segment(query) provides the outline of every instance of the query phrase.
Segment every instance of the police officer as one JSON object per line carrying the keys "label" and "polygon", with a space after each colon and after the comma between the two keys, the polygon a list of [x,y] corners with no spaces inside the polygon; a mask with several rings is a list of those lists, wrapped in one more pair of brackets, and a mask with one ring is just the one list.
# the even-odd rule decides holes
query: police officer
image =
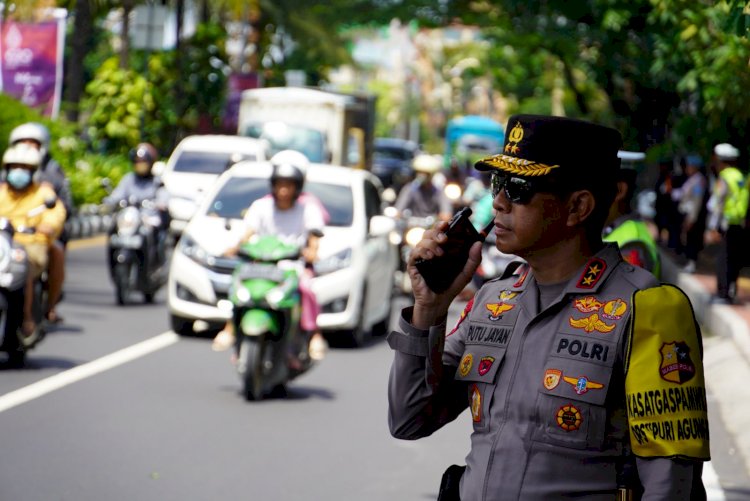
{"label": "police officer", "polygon": [[617,155],[621,160],[621,167],[618,172],[617,181],[617,190],[614,201],[611,206],[605,226],[603,240],[607,242],[616,242],[625,261],[648,270],[658,278],[660,277],[660,257],[656,243],[650,231],[645,223],[632,208],[632,200],[635,192],[637,175],[636,162],[645,160],[645,154],[641,152],[633,152],[620,150]]}
{"label": "police officer", "polygon": [[445,292],[433,293],[416,267],[417,260],[443,255],[448,225],[441,222],[427,232],[412,254],[408,268],[413,285],[414,305],[402,311],[398,327],[387,340],[395,352],[389,380],[389,427],[395,438],[412,439],[428,436],[468,409],[474,431],[466,466],[447,470],[441,499],[471,500],[614,499],[619,492],[644,498],[685,500],[706,495],[701,482],[702,461],[709,460],[708,428],[700,336],[688,298],[675,286],[660,285],[651,273],[623,261],[616,244],[603,244],[600,237],[615,191],[621,135],[613,129],[574,119],[516,114],[509,119],[503,152],[476,163],[476,168],[492,172],[497,244],[501,251],[521,256],[528,264],[484,285],[467,305],[456,326],[446,333],[446,316],[452,300],[463,288],[481,260],[480,243],[473,243],[466,264]]}
{"label": "police officer", "polygon": [[748,208],[749,193],[745,176],[736,166],[740,151],[729,143],[722,143],[715,146],[714,150],[717,178],[708,205],[709,215],[705,240],[707,244],[720,243],[716,264],[717,284],[717,294],[714,302],[728,304],[733,302],[736,291],[736,282],[745,257],[744,247],[747,239],[747,231],[745,227],[745,219]]}

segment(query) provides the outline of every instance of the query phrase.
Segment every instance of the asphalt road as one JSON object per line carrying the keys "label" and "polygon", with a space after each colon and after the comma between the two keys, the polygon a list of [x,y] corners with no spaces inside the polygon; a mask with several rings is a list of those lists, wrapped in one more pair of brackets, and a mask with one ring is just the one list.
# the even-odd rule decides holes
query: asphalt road
{"label": "asphalt road", "polygon": [[[239,381],[225,353],[211,352],[209,337],[180,338],[169,331],[163,292],[154,304],[117,307],[105,263],[102,244],[70,249],[64,302],[60,310],[67,321],[30,354],[27,369],[0,371],[0,425],[3,448],[0,457],[0,500],[27,501],[264,499],[269,500],[435,500],[440,476],[448,464],[462,463],[469,447],[470,419],[463,419],[425,439],[415,442],[396,441],[388,434],[386,388],[391,352],[380,337],[362,349],[333,349],[319,366],[290,384],[288,398],[246,403],[239,393]],[[724,457],[732,439],[724,435],[720,420],[713,420],[714,447],[714,455]],[[721,476],[747,481],[728,458],[713,462]],[[742,499],[715,489],[709,499]],[[394,315],[403,304],[403,298],[394,305]]]}

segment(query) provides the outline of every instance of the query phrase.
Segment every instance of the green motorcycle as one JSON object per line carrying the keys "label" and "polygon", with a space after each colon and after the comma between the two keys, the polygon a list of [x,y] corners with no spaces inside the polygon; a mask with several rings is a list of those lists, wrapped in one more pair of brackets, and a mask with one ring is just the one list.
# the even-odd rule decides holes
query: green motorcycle
{"label": "green motorcycle", "polygon": [[240,264],[235,268],[229,293],[236,336],[238,354],[237,369],[243,385],[243,393],[248,400],[259,400],[271,394],[284,394],[286,383],[309,369],[312,365],[308,352],[308,334],[300,329],[301,302],[299,280],[304,268],[298,245],[286,243],[274,236],[254,237],[239,248]]}

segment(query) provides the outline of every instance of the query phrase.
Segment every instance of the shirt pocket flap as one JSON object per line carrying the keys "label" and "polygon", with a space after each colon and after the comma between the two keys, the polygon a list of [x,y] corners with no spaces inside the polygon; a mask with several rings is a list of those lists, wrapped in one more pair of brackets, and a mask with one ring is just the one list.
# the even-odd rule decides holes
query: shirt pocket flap
{"label": "shirt pocket flap", "polygon": [[612,368],[596,364],[559,358],[554,357],[552,361],[553,366],[547,367],[541,381],[540,393],[549,395],[553,395],[567,399],[580,401],[595,405],[603,405],[605,401],[612,374]]}
{"label": "shirt pocket flap", "polygon": [[493,384],[499,367],[506,352],[506,348],[502,348],[482,345],[468,345],[462,357],[455,375],[455,379],[463,381],[479,382]]}

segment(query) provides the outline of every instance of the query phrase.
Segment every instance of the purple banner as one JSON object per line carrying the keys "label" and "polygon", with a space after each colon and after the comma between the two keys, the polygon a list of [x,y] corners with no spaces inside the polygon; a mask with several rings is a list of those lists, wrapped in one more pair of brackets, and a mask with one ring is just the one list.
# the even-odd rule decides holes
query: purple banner
{"label": "purple banner", "polygon": [[231,134],[237,134],[238,118],[242,91],[260,87],[260,79],[258,73],[233,73],[228,76],[228,90],[226,100],[225,110],[223,118],[223,126],[224,130]]}
{"label": "purple banner", "polygon": [[64,38],[64,19],[35,23],[26,23],[3,21],[0,33],[0,91],[14,97],[30,107],[36,108],[47,116],[55,118],[59,112],[60,96],[62,85],[62,57]]}

